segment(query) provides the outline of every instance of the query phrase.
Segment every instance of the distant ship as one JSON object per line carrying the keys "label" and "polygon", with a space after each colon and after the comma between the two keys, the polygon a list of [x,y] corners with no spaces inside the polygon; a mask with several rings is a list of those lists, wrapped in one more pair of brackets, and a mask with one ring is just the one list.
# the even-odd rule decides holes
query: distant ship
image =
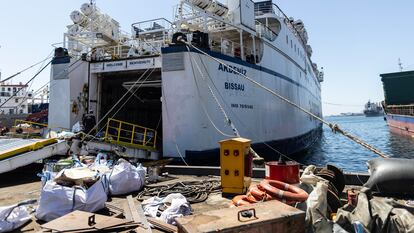
{"label": "distant ship", "polygon": [[383,85],[385,97],[385,101],[383,102],[385,117],[391,132],[409,136],[414,136],[414,93],[412,89],[414,85],[414,71],[406,71],[402,72],[397,72],[393,73],[381,74]]}
{"label": "distant ship", "polygon": [[365,107],[363,113],[364,113],[366,117],[371,117],[382,116],[383,114],[383,110],[380,104],[375,103],[370,101],[368,101],[365,105]]}

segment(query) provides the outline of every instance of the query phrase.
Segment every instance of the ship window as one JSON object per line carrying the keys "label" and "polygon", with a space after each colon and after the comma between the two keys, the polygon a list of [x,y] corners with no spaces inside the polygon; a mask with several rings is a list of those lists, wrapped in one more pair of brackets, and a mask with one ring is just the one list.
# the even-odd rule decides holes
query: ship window
{"label": "ship window", "polygon": [[11,91],[11,88],[9,86],[8,91]]}
{"label": "ship window", "polygon": [[286,37],[286,43],[289,44],[289,39],[287,34]]}
{"label": "ship window", "polygon": [[19,102],[17,98],[15,99],[15,103],[18,103]]}
{"label": "ship window", "polygon": [[14,109],[9,109],[9,114],[14,114]]}
{"label": "ship window", "polygon": [[2,89],[3,93],[5,90],[5,88],[3,86]]}

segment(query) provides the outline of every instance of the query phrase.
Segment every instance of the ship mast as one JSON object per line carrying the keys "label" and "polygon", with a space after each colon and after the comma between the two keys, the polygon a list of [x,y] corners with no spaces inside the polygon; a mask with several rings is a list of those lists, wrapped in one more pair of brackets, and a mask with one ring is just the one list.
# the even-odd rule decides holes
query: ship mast
{"label": "ship mast", "polygon": [[400,58],[399,57],[398,62],[400,72],[404,71],[403,70],[403,68],[402,63]]}

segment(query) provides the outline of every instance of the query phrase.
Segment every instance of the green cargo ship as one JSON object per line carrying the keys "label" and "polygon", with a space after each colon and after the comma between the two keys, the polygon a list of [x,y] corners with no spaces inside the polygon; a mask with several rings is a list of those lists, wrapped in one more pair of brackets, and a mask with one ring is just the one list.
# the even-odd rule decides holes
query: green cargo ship
{"label": "green cargo ship", "polygon": [[383,84],[385,99],[383,103],[384,110],[386,119],[391,132],[409,136],[414,138],[414,71],[405,71],[403,72],[397,72],[393,73],[381,74]]}

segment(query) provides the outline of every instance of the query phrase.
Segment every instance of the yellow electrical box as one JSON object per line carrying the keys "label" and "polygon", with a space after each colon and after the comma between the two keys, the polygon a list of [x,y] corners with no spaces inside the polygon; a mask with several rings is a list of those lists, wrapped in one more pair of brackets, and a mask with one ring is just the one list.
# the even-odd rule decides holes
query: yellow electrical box
{"label": "yellow electrical box", "polygon": [[233,138],[225,140],[219,142],[220,146],[221,182],[222,190],[223,194],[242,194],[246,193],[249,187],[251,182],[252,172],[252,156],[250,152],[250,145],[251,141],[249,139],[241,138]]}

